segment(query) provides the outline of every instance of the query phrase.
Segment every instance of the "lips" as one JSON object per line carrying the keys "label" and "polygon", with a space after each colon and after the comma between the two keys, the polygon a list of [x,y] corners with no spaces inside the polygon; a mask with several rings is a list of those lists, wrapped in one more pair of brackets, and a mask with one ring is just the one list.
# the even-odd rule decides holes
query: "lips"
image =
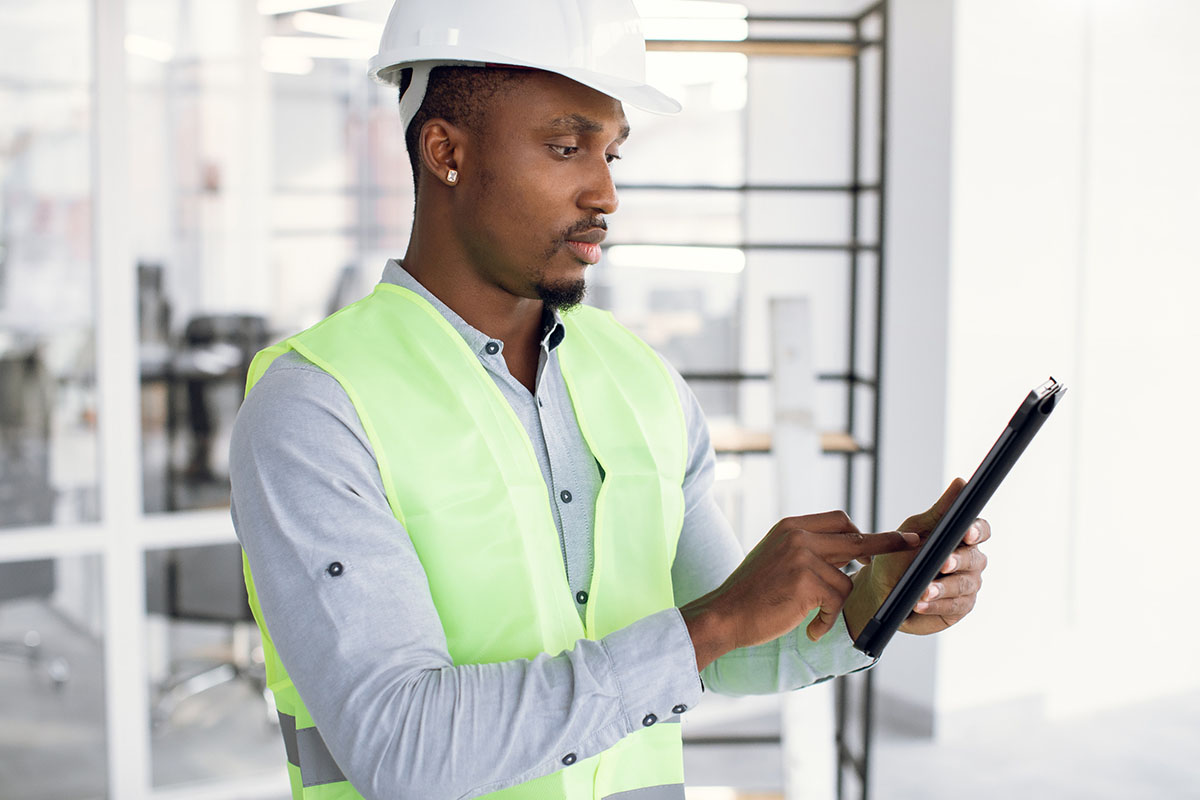
{"label": "lips", "polygon": [[599,262],[601,255],[600,243],[605,239],[606,233],[603,229],[593,228],[583,232],[570,234],[566,243],[576,257],[588,264],[595,264]]}
{"label": "lips", "polygon": [[599,262],[601,255],[601,247],[597,244],[571,240],[566,243],[576,257],[585,262],[593,265]]}

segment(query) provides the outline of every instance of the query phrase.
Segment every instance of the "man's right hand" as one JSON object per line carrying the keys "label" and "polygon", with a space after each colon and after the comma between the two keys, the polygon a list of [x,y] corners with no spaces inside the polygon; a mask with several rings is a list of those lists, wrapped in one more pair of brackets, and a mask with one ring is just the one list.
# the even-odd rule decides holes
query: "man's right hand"
{"label": "man's right hand", "polygon": [[820,610],[807,629],[807,636],[814,641],[831,630],[854,583],[839,569],[854,560],[914,548],[920,541],[916,533],[893,533],[861,534],[843,511],[836,511],[783,519],[765,536],[718,589],[680,608],[694,645],[699,670],[732,649],[768,642],[796,628],[815,607]]}

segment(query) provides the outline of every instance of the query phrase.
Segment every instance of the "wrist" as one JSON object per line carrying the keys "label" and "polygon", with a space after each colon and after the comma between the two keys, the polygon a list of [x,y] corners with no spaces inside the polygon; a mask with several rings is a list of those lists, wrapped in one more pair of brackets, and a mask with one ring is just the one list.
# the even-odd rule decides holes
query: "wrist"
{"label": "wrist", "polygon": [[706,598],[701,598],[680,608],[680,612],[692,642],[697,664],[697,672],[701,671],[718,658],[735,648],[729,626],[718,611],[706,602]]}

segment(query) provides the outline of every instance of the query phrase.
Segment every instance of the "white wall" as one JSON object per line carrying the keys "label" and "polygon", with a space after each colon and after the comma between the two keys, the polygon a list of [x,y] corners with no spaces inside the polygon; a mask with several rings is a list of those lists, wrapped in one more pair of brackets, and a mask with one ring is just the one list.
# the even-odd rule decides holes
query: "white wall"
{"label": "white wall", "polygon": [[1200,447],[1195,401],[1200,385],[1194,368],[1200,325],[1193,309],[1200,292],[1200,255],[1194,238],[1200,209],[1200,157],[1195,142],[1200,123],[1200,57],[1189,34],[1200,28],[1200,6],[1190,0],[1158,0],[1141,4],[1097,3],[1087,6],[1089,84],[1087,88],[1082,244],[1084,269],[1078,282],[1080,343],[1077,466],[1074,498],[1076,574],[1068,607],[1071,637],[1063,648],[1064,661],[1073,652],[1095,652],[1098,658],[1084,670],[1063,670],[1052,687],[1052,702],[1064,710],[1091,705],[1098,696],[1109,702],[1200,686],[1193,589],[1189,569],[1200,561],[1200,540],[1191,531],[1189,498],[1195,496],[1195,453]]}
{"label": "white wall", "polygon": [[[891,652],[880,679],[886,691],[930,709],[941,723],[966,710],[1033,697],[1054,712],[1082,711],[1200,685],[1200,673],[1184,666],[1200,652],[1184,616],[1189,606],[1187,567],[1200,552],[1183,519],[1196,472],[1190,454],[1200,446],[1200,429],[1189,407],[1198,387],[1188,346],[1200,341],[1200,324],[1188,310],[1200,287],[1200,256],[1186,236],[1200,208],[1200,158],[1193,143],[1200,120],[1200,59],[1188,36],[1200,23],[1200,5],[1182,0],[1127,3],[1078,0],[961,0],[951,3],[898,0],[895,5],[888,332],[884,465],[884,519],[899,518],[908,494],[930,496],[954,475],[970,473],[1025,390],[1052,373],[1070,386],[1068,398],[985,513],[994,526],[986,585],[976,612],[959,630]],[[917,57],[917,43],[935,44],[950,24],[950,70],[939,75],[937,46]],[[944,266],[949,282],[944,310],[936,281]],[[944,422],[936,425],[939,384],[946,404]],[[949,151],[936,152],[949,115]],[[921,414],[915,401],[934,394],[934,407]],[[945,361],[936,339],[944,323]],[[944,74],[953,82],[947,103]]]}
{"label": "white wall", "polygon": [[[969,474],[1029,388],[1054,375],[1076,390],[1078,283],[1081,266],[1080,231],[1083,52],[1083,3],[1026,1],[1000,3],[959,2],[955,12],[950,286],[945,474]],[[943,710],[1037,694],[1045,679],[1043,653],[1051,651],[1063,626],[1068,575],[1073,571],[1066,552],[1075,532],[1070,505],[1071,475],[1076,467],[1071,438],[1072,416],[1080,410],[1074,392],[988,507],[997,535],[987,550],[996,565],[988,574],[988,592],[973,622],[944,641],[938,697]]]}

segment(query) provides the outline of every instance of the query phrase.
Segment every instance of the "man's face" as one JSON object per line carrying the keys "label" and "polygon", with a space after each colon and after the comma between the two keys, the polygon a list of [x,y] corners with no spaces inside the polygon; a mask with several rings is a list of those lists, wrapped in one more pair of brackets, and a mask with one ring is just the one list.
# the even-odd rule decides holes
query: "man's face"
{"label": "man's face", "polygon": [[456,187],[453,221],[474,265],[484,279],[519,297],[542,299],[554,307],[569,307],[583,300],[585,269],[599,260],[600,246],[607,224],[603,217],[616,211],[618,201],[609,168],[629,130],[619,101],[561,76],[532,70],[527,77],[492,101],[484,129],[471,135],[472,175],[479,176]]}

